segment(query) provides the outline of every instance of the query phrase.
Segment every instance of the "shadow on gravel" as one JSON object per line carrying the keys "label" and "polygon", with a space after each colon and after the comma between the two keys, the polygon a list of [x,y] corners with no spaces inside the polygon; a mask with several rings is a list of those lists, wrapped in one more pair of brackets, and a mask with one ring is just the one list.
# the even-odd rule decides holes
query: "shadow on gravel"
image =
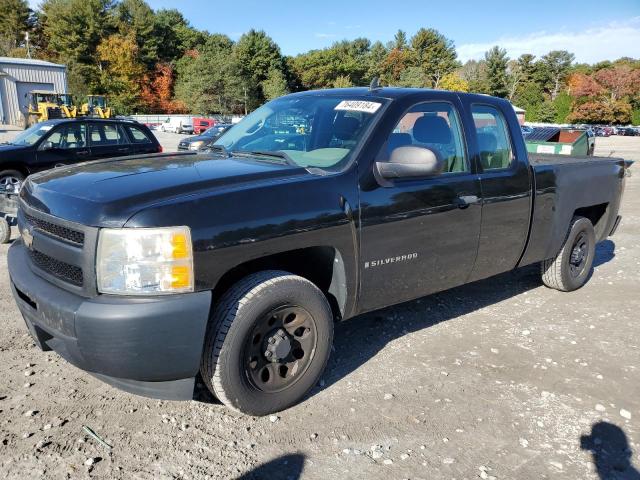
{"label": "shadow on gravel", "polygon": [[[541,286],[540,270],[537,264],[526,267],[483,280],[374,312],[364,314],[337,324],[335,328],[333,351],[321,384],[313,389],[309,396],[311,397],[349,374],[371,359],[388,343],[411,332],[415,332],[503,301],[537,287]],[[613,259],[615,244],[610,239],[597,244],[594,265],[595,269]]]}
{"label": "shadow on gravel", "polygon": [[289,454],[277,458],[261,465],[241,476],[236,480],[263,480],[267,479],[276,480],[297,480],[301,477],[304,466],[305,456],[301,454]]}
{"label": "shadow on gravel", "polygon": [[615,243],[608,239],[597,244],[596,247],[594,262],[594,269],[612,260],[615,256]]}
{"label": "shadow on gravel", "polygon": [[621,428],[613,424],[604,421],[594,424],[590,435],[583,435],[580,439],[580,448],[591,453],[593,462],[600,479],[605,480],[613,479],[620,480],[640,480],[640,472],[631,464],[632,452],[625,434]]}

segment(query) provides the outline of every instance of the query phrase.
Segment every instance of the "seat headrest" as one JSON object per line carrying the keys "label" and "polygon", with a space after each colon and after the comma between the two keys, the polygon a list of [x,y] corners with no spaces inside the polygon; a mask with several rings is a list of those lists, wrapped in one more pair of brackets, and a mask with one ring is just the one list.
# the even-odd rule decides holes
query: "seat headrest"
{"label": "seat headrest", "polygon": [[360,121],[353,117],[342,117],[337,119],[334,123],[334,133],[335,137],[341,140],[351,140],[357,131],[360,126]]}
{"label": "seat headrest", "polygon": [[419,143],[434,144],[450,144],[452,140],[451,130],[446,120],[442,117],[435,115],[426,115],[417,119],[413,128],[413,136]]}
{"label": "seat headrest", "polygon": [[494,134],[486,132],[478,133],[477,135],[479,151],[482,153],[492,153],[496,151],[497,145],[497,140]]}

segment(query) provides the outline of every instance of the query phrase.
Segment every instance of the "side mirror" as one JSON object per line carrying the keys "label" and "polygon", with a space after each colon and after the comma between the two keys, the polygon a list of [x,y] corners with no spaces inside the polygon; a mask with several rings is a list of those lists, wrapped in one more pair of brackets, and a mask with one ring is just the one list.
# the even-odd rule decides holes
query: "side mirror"
{"label": "side mirror", "polygon": [[41,151],[53,150],[54,148],[54,144],[50,141],[44,141],[40,148]]}
{"label": "side mirror", "polygon": [[410,146],[403,146],[394,149],[388,162],[376,162],[376,168],[381,177],[391,180],[394,179],[411,178],[435,176],[441,174],[445,166],[445,162],[437,152],[426,147]]}

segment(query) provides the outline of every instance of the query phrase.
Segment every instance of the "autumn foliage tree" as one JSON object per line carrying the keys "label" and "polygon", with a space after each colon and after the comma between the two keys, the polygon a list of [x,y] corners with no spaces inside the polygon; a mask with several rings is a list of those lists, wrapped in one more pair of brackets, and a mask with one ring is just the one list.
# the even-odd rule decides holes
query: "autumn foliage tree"
{"label": "autumn foliage tree", "polygon": [[184,113],[188,110],[183,102],[173,98],[173,90],[175,79],[175,75],[173,67],[167,63],[157,63],[153,73],[145,75],[143,82],[141,94],[141,99],[146,111],[161,113]]}

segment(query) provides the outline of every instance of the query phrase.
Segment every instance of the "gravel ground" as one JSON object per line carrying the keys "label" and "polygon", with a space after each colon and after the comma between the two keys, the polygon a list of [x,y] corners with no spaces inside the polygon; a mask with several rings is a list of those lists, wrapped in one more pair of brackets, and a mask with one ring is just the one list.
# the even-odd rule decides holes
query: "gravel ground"
{"label": "gravel ground", "polygon": [[[583,290],[565,294],[542,287],[535,268],[528,268],[356,318],[337,326],[335,350],[323,380],[304,403],[272,417],[253,418],[230,412],[202,390],[199,401],[183,402],[156,401],[123,393],[70,366],[53,352],[43,353],[33,346],[11,297],[6,269],[0,273],[0,420],[0,470],[6,478],[263,478],[498,479],[637,479],[640,462],[640,371],[640,291],[640,172],[629,178],[622,211],[624,220],[616,235],[598,246],[595,273]],[[640,138],[598,139],[598,155],[610,153],[640,160]],[[108,450],[82,431],[87,424],[114,448]],[[8,246],[0,246],[3,265]]]}

